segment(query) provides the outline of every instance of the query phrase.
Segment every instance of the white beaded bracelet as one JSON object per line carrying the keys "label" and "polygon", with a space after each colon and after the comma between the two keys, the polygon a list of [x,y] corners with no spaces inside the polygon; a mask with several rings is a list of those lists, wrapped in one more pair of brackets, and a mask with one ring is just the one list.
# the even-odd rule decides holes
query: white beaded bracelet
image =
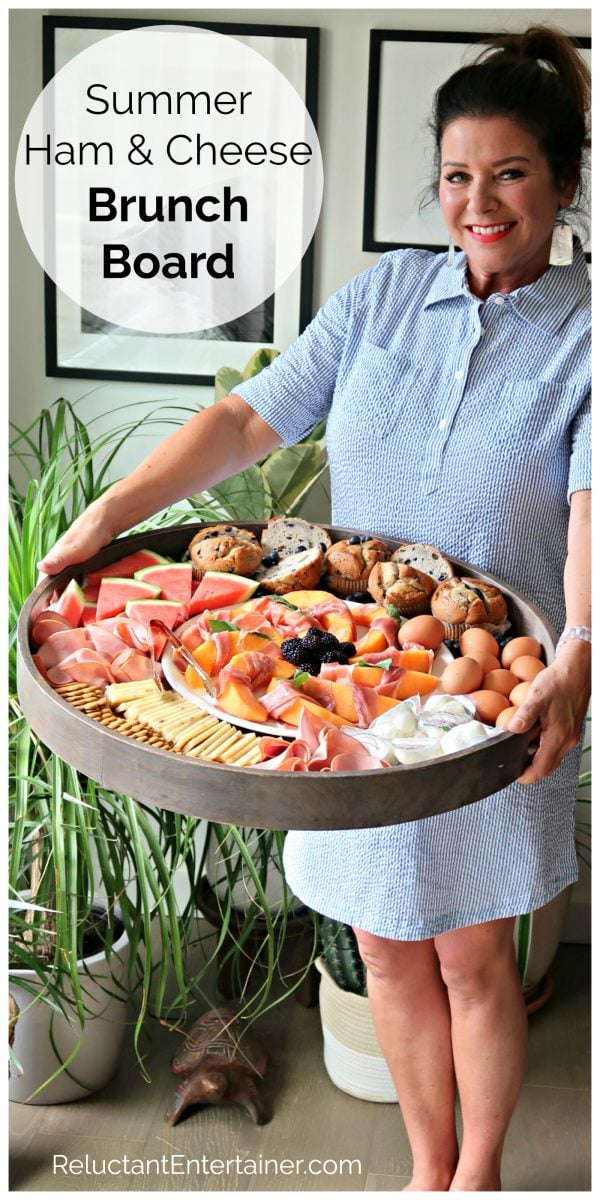
{"label": "white beaded bracelet", "polygon": [[592,639],[592,632],[590,627],[579,625],[573,625],[565,628],[560,637],[557,644],[555,654],[557,654],[563,645],[570,640],[580,640],[591,643]]}

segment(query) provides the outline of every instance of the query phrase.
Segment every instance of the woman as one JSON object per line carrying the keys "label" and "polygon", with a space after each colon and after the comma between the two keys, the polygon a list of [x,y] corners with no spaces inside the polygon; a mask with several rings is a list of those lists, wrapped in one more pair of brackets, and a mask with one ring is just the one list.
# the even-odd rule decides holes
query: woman
{"label": "woman", "polygon": [[[327,412],[334,523],[437,544],[450,554],[485,568],[529,595],[563,632],[554,663],[538,675],[510,727],[515,732],[541,725],[539,749],[519,782],[476,805],[426,820],[377,829],[288,835],[285,864],[292,889],[309,905],[354,926],[368,973],[368,990],[377,1033],[395,1083],[413,1154],[412,1190],[497,1190],[503,1142],[524,1074],[526,1019],[513,948],[514,917],[544,904],[576,878],[573,825],[578,740],[590,689],[588,365],[589,302],[586,263],[577,241],[570,265],[551,266],[552,233],[577,191],[584,143],[588,85],[586,69],[563,34],[535,27],[454,74],[435,97],[439,201],[451,239],[450,260],[420,250],[389,253],[330,299],[298,341],[267,370],[220,404],[196,416],[81,516],[39,567],[49,573],[87,558],[117,534],[180,497],[212,485],[284,443],[293,444]],[[463,1136],[459,1154],[455,1124],[455,1088],[461,1103]]]}

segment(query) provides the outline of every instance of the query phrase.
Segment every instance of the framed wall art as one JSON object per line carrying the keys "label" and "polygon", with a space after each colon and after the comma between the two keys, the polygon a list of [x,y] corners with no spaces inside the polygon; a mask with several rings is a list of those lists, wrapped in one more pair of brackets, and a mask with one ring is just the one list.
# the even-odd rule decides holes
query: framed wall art
{"label": "framed wall art", "polygon": [[[311,243],[298,267],[276,292],[253,310],[228,323],[194,333],[150,334],[111,324],[80,308],[45,275],[45,329],[46,373],[50,376],[74,376],[83,378],[212,385],[216,370],[225,363],[241,370],[254,351],[262,345],[284,350],[302,331],[312,316],[313,248]],[[168,21],[172,25],[190,25],[234,36],[276,65],[300,95],[316,128],[319,30],[315,28],[264,24],[198,22],[192,21]],[[114,33],[145,26],[166,24],[165,20],[136,20],[55,15],[43,17],[44,85],[75,55]]]}
{"label": "framed wall art", "polygon": [[[379,252],[405,247],[441,250],[447,246],[448,237],[436,203],[421,205],[430,195],[434,144],[429,124],[435,91],[454,71],[474,58],[491,35],[478,33],[382,30],[371,30],[370,39],[362,250]],[[591,66],[591,38],[580,37],[575,41]]]}

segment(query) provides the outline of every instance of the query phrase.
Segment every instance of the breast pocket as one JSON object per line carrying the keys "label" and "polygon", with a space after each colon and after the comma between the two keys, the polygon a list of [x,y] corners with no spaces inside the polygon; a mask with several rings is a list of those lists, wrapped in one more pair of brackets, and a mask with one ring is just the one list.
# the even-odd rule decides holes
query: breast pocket
{"label": "breast pocket", "polygon": [[565,429],[569,422],[568,414],[577,403],[577,388],[573,385],[560,384],[555,381],[545,381],[531,378],[505,382],[495,419],[495,440],[497,445],[507,450],[534,453],[536,449],[546,450],[564,436]]}
{"label": "breast pocket", "polygon": [[421,403],[424,389],[424,372],[422,366],[404,355],[389,351],[369,342],[363,342],[353,362],[336,393],[334,405],[338,410],[336,416],[355,431],[367,427],[371,437],[388,438],[401,423],[408,404]]}

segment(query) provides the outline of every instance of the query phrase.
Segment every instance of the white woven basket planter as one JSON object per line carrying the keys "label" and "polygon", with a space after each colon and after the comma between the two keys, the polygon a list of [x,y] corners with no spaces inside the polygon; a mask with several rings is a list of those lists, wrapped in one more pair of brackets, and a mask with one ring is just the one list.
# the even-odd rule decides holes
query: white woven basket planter
{"label": "white woven basket planter", "polygon": [[324,1061],[327,1072],[334,1085],[349,1094],[364,1100],[387,1103],[397,1103],[397,1097],[391,1077],[377,1041],[367,998],[342,990],[332,979],[322,959],[316,959],[316,965],[321,975],[319,1003],[324,1042]]}

